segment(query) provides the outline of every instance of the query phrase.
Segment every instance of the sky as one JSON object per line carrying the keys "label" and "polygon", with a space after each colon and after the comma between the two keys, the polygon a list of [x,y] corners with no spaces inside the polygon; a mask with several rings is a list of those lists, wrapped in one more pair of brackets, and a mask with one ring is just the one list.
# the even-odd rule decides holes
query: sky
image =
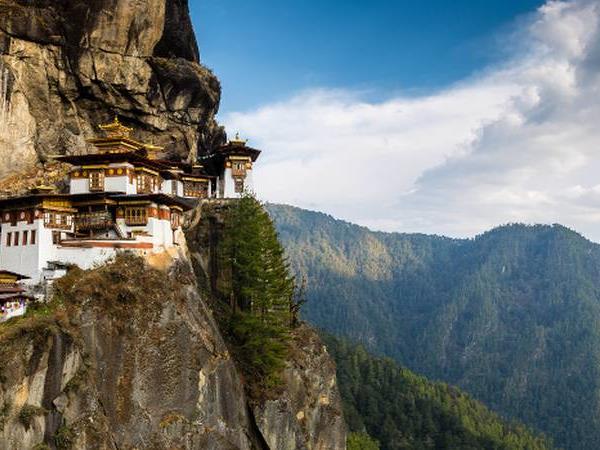
{"label": "sky", "polygon": [[377,230],[432,233],[466,238],[506,223],[561,223],[600,243],[600,101],[600,0],[538,1],[459,0],[319,2],[315,0],[243,2],[235,0],[190,1],[203,63],[212,68],[223,83],[223,97],[219,119],[231,133],[238,131],[254,146],[264,150],[255,168],[255,188],[260,199],[321,211]]}

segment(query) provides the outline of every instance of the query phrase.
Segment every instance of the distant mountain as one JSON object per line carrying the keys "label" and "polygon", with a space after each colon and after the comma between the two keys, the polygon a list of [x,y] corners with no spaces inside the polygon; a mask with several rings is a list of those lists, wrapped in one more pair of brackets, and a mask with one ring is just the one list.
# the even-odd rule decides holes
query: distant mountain
{"label": "distant mountain", "polygon": [[362,346],[351,345],[346,341],[325,335],[324,340],[337,365],[337,378],[343,401],[346,420],[351,431],[360,433],[365,431],[379,442],[381,450],[420,449],[476,450],[515,449],[539,450],[553,448],[548,440],[531,432],[521,425],[505,422],[479,402],[472,399],[458,389],[442,383],[433,383],[407,369],[400,367],[390,358],[378,358],[368,354]]}
{"label": "distant mountain", "polygon": [[598,449],[600,441],[600,247],[565,227],[512,225],[498,228],[472,239],[452,239],[436,236],[373,232],[322,214],[286,206],[268,205],[294,268],[300,276],[307,276],[307,303],[304,309],[304,318],[329,332],[364,343],[369,349],[394,358],[403,365],[432,379],[439,379],[459,386],[500,414],[517,419],[552,436],[556,444],[569,449]]}

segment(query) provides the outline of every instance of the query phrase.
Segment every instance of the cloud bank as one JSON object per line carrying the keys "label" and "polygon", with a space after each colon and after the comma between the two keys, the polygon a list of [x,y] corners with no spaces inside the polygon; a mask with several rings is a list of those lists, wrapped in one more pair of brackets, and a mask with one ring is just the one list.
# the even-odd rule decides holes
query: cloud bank
{"label": "cloud bank", "polygon": [[499,224],[512,222],[565,224],[600,242],[600,3],[596,1],[568,1],[549,1],[510,39],[520,42],[509,62],[439,92],[419,97],[395,97],[382,102],[367,102],[361,92],[319,89],[303,92],[286,101],[265,105],[255,110],[228,114],[223,120],[229,130],[238,130],[251,139],[251,144],[265,150],[256,169],[257,194],[263,199],[322,211],[379,230],[434,233],[455,236],[471,236]]}

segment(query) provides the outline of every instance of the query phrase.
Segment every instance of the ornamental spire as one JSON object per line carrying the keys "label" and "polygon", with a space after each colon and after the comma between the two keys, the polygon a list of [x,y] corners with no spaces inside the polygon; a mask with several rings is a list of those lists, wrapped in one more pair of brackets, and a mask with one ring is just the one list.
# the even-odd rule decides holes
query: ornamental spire
{"label": "ornamental spire", "polygon": [[108,124],[99,125],[99,128],[105,132],[108,138],[128,137],[133,130],[133,128],[127,127],[120,123],[118,116],[115,116],[113,122]]}
{"label": "ornamental spire", "polygon": [[245,146],[247,142],[247,139],[241,139],[239,133],[240,132],[236,132],[234,139],[230,140],[228,144],[235,145]]}

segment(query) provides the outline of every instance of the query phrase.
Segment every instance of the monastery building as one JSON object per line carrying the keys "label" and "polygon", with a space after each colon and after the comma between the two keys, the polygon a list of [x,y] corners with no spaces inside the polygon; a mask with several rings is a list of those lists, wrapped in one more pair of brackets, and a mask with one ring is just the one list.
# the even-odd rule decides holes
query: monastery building
{"label": "monastery building", "polygon": [[[252,189],[252,168],[261,151],[249,147],[238,137],[200,159],[197,165],[165,160],[155,157],[160,148],[134,140],[131,136],[132,130],[115,119],[111,124],[99,126],[104,136],[89,141],[97,148],[95,152],[86,154],[58,156],[57,160],[70,165],[68,193],[57,193],[53,188],[41,186],[24,195],[0,199],[0,271],[0,288],[2,287],[2,276],[12,282],[11,289],[19,289],[16,283],[23,279],[25,284],[36,285],[61,276],[68,265],[75,265],[87,269],[111,259],[117,252],[128,250],[144,255],[176,250],[185,243],[182,227],[184,212],[193,208],[199,199],[220,198],[235,198]],[[13,307],[26,301],[27,297],[11,298]],[[2,293],[0,289],[0,305],[3,306]]]}

